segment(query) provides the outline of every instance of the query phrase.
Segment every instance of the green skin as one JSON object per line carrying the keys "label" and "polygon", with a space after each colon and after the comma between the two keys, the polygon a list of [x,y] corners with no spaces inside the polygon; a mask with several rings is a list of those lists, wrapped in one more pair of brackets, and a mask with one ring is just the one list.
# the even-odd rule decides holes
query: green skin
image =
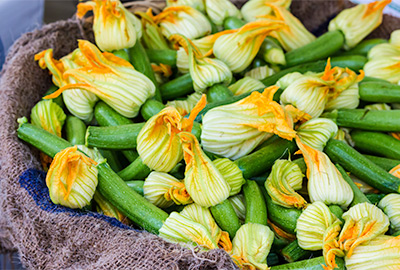
{"label": "green skin", "polygon": [[[388,158],[400,160],[400,140],[398,140],[389,135],[382,133],[378,132],[362,131],[354,131],[350,133],[352,138],[355,144],[355,148],[356,148],[367,153],[375,154],[381,156],[387,157]],[[396,120],[400,122],[397,118]]]}
{"label": "green skin", "polygon": [[386,82],[374,81],[370,81],[368,82],[363,82],[359,84],[359,89],[360,99],[364,101],[370,102],[389,103],[396,103],[400,102],[400,86]]}
{"label": "green skin", "polygon": [[233,239],[241,225],[239,219],[236,214],[232,205],[229,200],[226,200],[221,203],[217,205],[210,207],[210,210],[215,220],[220,228],[224,231],[228,232],[229,235],[231,239]]}
{"label": "green skin", "polygon": [[85,144],[85,140],[86,126],[84,122],[78,118],[74,116],[68,116],[66,120],[65,125],[66,137],[69,142],[74,145],[83,145]]}
{"label": "green skin", "polygon": [[[323,270],[323,269],[322,265],[325,265],[324,257],[320,256],[322,257],[318,257],[301,261],[285,264],[280,265],[271,267],[270,270]],[[333,270],[344,270],[346,269],[345,264],[343,259],[341,258],[336,257],[336,262],[338,266],[338,267]]]}
{"label": "green skin", "polygon": [[246,210],[245,223],[255,223],[263,225],[267,225],[267,209],[265,201],[262,192],[260,188],[255,181],[247,180],[243,187],[243,193],[245,198],[246,206]]}
{"label": "green skin", "polygon": [[282,249],[281,253],[287,262],[291,263],[299,260],[309,258],[312,253],[311,251],[305,250],[300,247],[298,243],[297,239]]}

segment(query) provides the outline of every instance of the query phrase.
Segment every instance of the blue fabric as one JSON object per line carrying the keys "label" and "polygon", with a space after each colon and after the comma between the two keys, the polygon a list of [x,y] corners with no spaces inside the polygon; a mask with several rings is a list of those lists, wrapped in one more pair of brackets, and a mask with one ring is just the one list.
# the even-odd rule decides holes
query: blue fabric
{"label": "blue fabric", "polygon": [[5,52],[4,47],[0,36],[0,70],[1,70],[5,60]]}
{"label": "blue fabric", "polygon": [[46,173],[42,171],[34,169],[28,169],[20,176],[19,181],[20,185],[28,191],[29,195],[33,198],[36,203],[38,207],[48,212],[57,213],[65,213],[71,216],[75,217],[84,216],[88,216],[103,220],[114,226],[125,229],[136,230],[131,227],[125,225],[115,218],[110,217],[94,212],[79,210],[72,209],[59,205],[53,203],[50,198],[48,189],[45,183]]}

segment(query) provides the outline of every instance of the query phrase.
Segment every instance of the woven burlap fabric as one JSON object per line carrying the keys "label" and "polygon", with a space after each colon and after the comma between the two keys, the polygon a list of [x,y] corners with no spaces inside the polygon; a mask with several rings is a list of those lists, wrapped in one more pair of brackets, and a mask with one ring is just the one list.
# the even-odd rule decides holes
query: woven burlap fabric
{"label": "woven burlap fabric", "polygon": [[[205,253],[201,253],[166,242],[152,234],[117,228],[102,220],[87,216],[73,217],[65,213],[55,213],[42,210],[18,183],[19,176],[29,168],[40,168],[37,151],[17,139],[16,133],[18,117],[29,115],[31,109],[49,87],[50,79],[48,72],[40,69],[33,59],[34,54],[48,48],[53,48],[55,57],[58,58],[72,51],[77,45],[76,40],[80,38],[94,40],[89,26],[84,26],[77,20],[72,19],[47,25],[37,31],[23,35],[12,47],[3,69],[0,84],[0,181],[0,246],[2,250],[18,250],[24,265],[31,269],[236,269],[228,254],[221,250],[213,250]],[[291,8],[294,14],[312,31],[323,30],[327,20],[343,8],[352,5],[347,2],[337,1],[294,1]],[[386,17],[385,24],[372,34],[371,36],[388,38],[391,31],[400,25],[398,19]],[[160,1],[154,1],[154,6]]]}

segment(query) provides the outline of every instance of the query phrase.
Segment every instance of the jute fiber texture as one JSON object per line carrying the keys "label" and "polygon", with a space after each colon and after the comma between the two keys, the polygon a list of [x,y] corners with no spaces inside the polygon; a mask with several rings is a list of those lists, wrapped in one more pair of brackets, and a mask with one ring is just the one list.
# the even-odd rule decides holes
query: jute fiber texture
{"label": "jute fiber texture", "polygon": [[[77,47],[77,39],[88,39],[93,41],[91,26],[75,19],[71,19],[46,25],[39,30],[24,35],[16,41],[8,55],[0,78],[0,224],[0,247],[1,251],[18,250],[23,264],[29,269],[237,269],[225,250],[213,250],[201,253],[195,250],[169,243],[150,233],[116,227],[101,219],[87,215],[74,216],[69,213],[46,211],[41,208],[25,188],[21,187],[18,179],[28,168],[40,169],[37,150],[18,140],[16,130],[18,126],[17,118],[30,115],[30,110],[40,99],[51,84],[51,79],[48,71],[40,69],[34,59],[35,54],[45,49],[53,48],[55,57],[59,58],[67,54]],[[323,33],[325,23],[342,9],[351,5],[348,1],[299,1],[294,0],[291,9],[310,31]],[[392,30],[400,27],[399,19],[385,16],[384,25],[374,32],[371,36],[388,38]],[[141,1],[148,3],[159,4],[160,1]]]}

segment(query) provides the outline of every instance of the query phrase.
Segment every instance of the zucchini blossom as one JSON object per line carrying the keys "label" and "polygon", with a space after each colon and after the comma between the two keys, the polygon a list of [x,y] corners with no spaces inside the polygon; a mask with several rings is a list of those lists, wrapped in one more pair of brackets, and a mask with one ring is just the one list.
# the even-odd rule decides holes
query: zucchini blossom
{"label": "zucchini blossom", "polygon": [[381,79],[386,80],[397,85],[400,81],[400,74],[399,70],[400,64],[400,42],[396,39],[396,35],[400,35],[400,30],[395,30],[397,31],[392,32],[390,41],[386,44],[380,44],[374,47],[369,51],[368,56],[368,61],[365,65],[364,68],[366,76],[369,76]]}
{"label": "zucchini blossom", "polygon": [[155,95],[155,87],[152,81],[140,72],[136,71],[129,62],[106,52],[102,53],[89,41],[79,40],[79,49],[89,62],[86,66],[76,69],[70,69],[64,72],[64,76],[76,79],[78,83],[65,85],[52,94],[44,98],[55,98],[65,90],[74,89],[86,90],[96,95],[123,116],[130,118],[137,116],[141,105],[149,98]]}
{"label": "zucchini blossom", "polygon": [[125,8],[119,0],[94,0],[78,4],[77,9],[77,14],[78,18],[82,18],[88,11],[93,11],[94,16],[93,27],[96,44],[103,51],[113,51],[133,47],[142,34],[142,26],[140,20],[137,18]]}
{"label": "zucchini blossom", "polygon": [[274,237],[274,233],[270,230],[268,226],[252,223],[248,223],[241,226],[237,232],[232,242],[233,248],[231,254],[231,256],[235,263],[242,269],[260,269],[265,270],[269,269],[267,263],[267,257],[270,251],[273,241]]}
{"label": "zucchini blossom", "polygon": [[176,108],[181,115],[184,116],[189,114],[190,112],[195,106],[198,103],[202,96],[202,94],[196,92],[186,97],[188,98],[181,100],[168,101],[166,105],[169,106]]}
{"label": "zucchini blossom", "polygon": [[277,160],[272,167],[271,172],[267,179],[265,183],[265,187],[273,202],[274,203],[287,208],[293,208],[291,207],[301,208],[305,207],[306,203],[307,203],[303,197],[294,191],[302,188],[303,176],[302,172],[299,166],[295,163],[291,161],[287,160]]}
{"label": "zucchini blossom", "polygon": [[236,214],[241,222],[244,223],[246,213],[246,209],[245,200],[243,194],[238,194],[236,195],[228,198],[228,199],[233,207]]}
{"label": "zucchini blossom", "polygon": [[231,188],[227,182],[211,160],[206,156],[195,136],[188,132],[180,132],[178,135],[182,143],[184,154],[184,159],[186,164],[184,184],[187,190],[194,202],[203,207],[210,207],[220,203],[229,197]]}
{"label": "zucchini blossom", "polygon": [[235,96],[247,93],[250,93],[256,90],[264,89],[266,87],[265,86],[261,81],[254,79],[250,77],[243,77],[243,78],[237,81],[233,84],[232,84],[228,87],[232,92]]}
{"label": "zucchini blossom", "polygon": [[197,115],[204,107],[206,103],[205,94],[192,111],[189,118],[183,118],[177,109],[172,107],[167,107],[149,119],[145,124],[139,133],[137,139],[137,150],[142,160],[150,169],[162,172],[168,172],[174,168],[178,162],[182,161],[183,153],[181,142],[177,134],[182,131],[191,131],[193,122]]}
{"label": "zucchini blossom", "polygon": [[[52,80],[55,85],[59,87],[63,87],[67,85],[81,83],[74,78],[70,77],[65,77],[64,74],[67,70],[80,68],[87,63],[86,58],[78,48],[75,51],[59,60],[53,59],[53,49],[48,49],[35,55],[35,60],[39,61],[39,66],[43,69],[48,68],[52,76]],[[63,92],[63,99],[66,106],[70,113],[84,121],[89,122],[93,116],[93,108],[98,99],[96,95],[87,91],[76,88]]]}
{"label": "zucchini blossom", "polygon": [[218,244],[213,237],[209,229],[203,225],[193,220],[189,217],[176,212],[172,212],[169,216],[164,222],[162,226],[159,231],[159,236],[164,239],[172,242],[179,243],[188,243],[194,245],[198,245],[205,249],[215,249],[219,248]]}
{"label": "zucchini blossom", "polygon": [[189,39],[195,39],[206,35],[212,32],[211,25],[207,18],[199,11],[189,6],[172,6],[168,7],[155,17],[155,22],[159,24],[161,28],[162,34],[167,38],[174,34],[180,34],[184,36]]}
{"label": "zucchini blossom", "polygon": [[318,151],[323,151],[324,148],[329,139],[333,138],[337,134],[338,130],[338,126],[331,120],[326,118],[314,118],[304,123],[297,128],[297,134],[303,143]]}
{"label": "zucchini blossom", "polygon": [[170,39],[181,45],[186,51],[189,56],[189,70],[193,83],[194,90],[197,92],[205,92],[207,88],[219,83],[227,85],[231,82],[232,78],[232,74],[230,70],[226,64],[218,59],[214,59],[204,56],[196,46],[191,41],[184,37],[180,35],[172,35]]}
{"label": "zucchini blossom", "polygon": [[382,1],[377,1],[367,4],[360,4],[354,7],[344,10],[337,15],[334,19],[330,21],[329,28],[328,26],[329,31],[340,30],[344,35],[345,39],[345,43],[344,47],[347,49],[353,48],[368,35],[381,24],[383,15],[383,10],[392,0],[380,0]]}
{"label": "zucchini blossom", "polygon": [[354,249],[353,255],[350,258],[346,256],[345,261],[346,269],[351,270],[377,270],[375,269],[384,270],[394,270],[399,268],[400,262],[400,236],[395,237],[391,236],[382,235],[375,238],[368,243],[367,244],[363,244]]}
{"label": "zucchini blossom", "polygon": [[223,178],[227,181],[231,189],[229,196],[231,196],[235,195],[239,193],[243,184],[245,183],[245,179],[243,178],[243,174],[242,172],[236,164],[227,158],[218,158],[213,161],[214,164],[218,171],[222,174]]}
{"label": "zucchini blossom", "polygon": [[107,216],[116,218],[118,220],[126,224],[128,223],[128,219],[113,205],[107,200],[98,192],[95,192],[93,199],[95,200],[96,204],[96,208],[97,212],[101,213]]}
{"label": "zucchini blossom", "polygon": [[174,177],[166,173],[158,172],[153,171],[145,180],[143,188],[144,197],[153,204],[161,208],[167,208],[175,204],[179,205],[184,204],[182,205],[193,203],[185,187],[184,183],[180,181]]}
{"label": "zucchini blossom", "polygon": [[390,226],[393,231],[399,231],[400,229],[400,194],[388,194],[380,201],[378,206],[380,207],[389,218],[390,222]]}
{"label": "zucchini blossom", "polygon": [[399,178],[400,178],[400,164],[390,170],[389,173],[390,173],[395,176]]}
{"label": "zucchini blossom", "polygon": [[262,20],[259,21],[248,23],[233,33],[223,35],[218,38],[214,44],[213,50],[216,57],[226,63],[231,70],[235,73],[241,72],[249,66],[257,54],[266,36],[270,35],[274,31],[281,29],[285,25],[283,22],[271,20]]}
{"label": "zucchini blossom", "polygon": [[321,201],[328,205],[334,204],[345,208],[352,202],[354,194],[350,186],[343,178],[341,174],[325,153],[314,149],[301,142],[300,138],[296,137],[296,142],[304,157],[305,162],[307,166],[308,190],[311,202]]}
{"label": "zucchini blossom", "polygon": [[263,66],[262,66],[254,68],[245,73],[246,78],[247,77],[250,77],[257,80],[262,80],[276,73],[275,72],[275,71],[267,65]]}
{"label": "zucchini blossom", "polygon": [[342,222],[337,218],[323,202],[314,202],[305,209],[297,220],[296,229],[297,240],[300,247],[306,250],[323,250],[323,253],[327,267],[323,269],[335,269],[336,265],[335,258],[337,256],[344,257],[344,253],[340,248],[337,240],[341,227]]}
{"label": "zucchini blossom", "polygon": [[291,0],[250,0],[245,3],[241,9],[241,12],[244,18],[247,22],[250,22],[255,21],[260,18],[260,16],[270,15],[273,11],[271,6],[267,4],[273,4],[273,5],[282,7],[287,9],[289,8],[291,4]]}
{"label": "zucchini blossom", "polygon": [[155,16],[153,16],[151,7],[145,12],[137,12],[136,14],[140,16],[141,18],[142,27],[143,31],[142,41],[143,41],[145,46],[149,49],[164,50],[168,50],[169,48],[168,44],[164,36],[162,35],[160,27],[155,23]]}
{"label": "zucchini blossom", "polygon": [[273,100],[273,96],[279,87],[272,86],[265,89],[262,94],[256,91],[251,93],[251,95],[235,103],[214,108],[207,112],[203,119],[203,130],[201,136],[202,145],[205,150],[218,155],[232,159],[236,159],[246,155],[256,148],[261,143],[275,134],[285,139],[291,140],[295,137],[296,133],[293,129],[293,119],[291,118],[294,114],[296,121],[307,117],[304,113],[292,107],[283,107]]}
{"label": "zucchini blossom", "polygon": [[285,8],[281,6],[277,6],[273,4],[266,3],[266,5],[270,6],[272,10],[273,15],[261,16],[262,17],[283,21],[286,25],[286,26],[273,33],[272,36],[275,37],[286,51],[290,51],[304,46],[314,41],[316,37],[306,29],[299,19],[298,19],[289,11]]}
{"label": "zucchini blossom", "polygon": [[89,204],[95,192],[98,181],[98,171],[96,167],[97,163],[78,150],[77,146],[67,148],[56,154],[51,164],[46,177],[46,184],[49,189],[50,197],[53,203],[58,204],[72,208],[82,208]]}
{"label": "zucchini blossom", "polygon": [[214,24],[218,26],[222,26],[224,21],[227,17],[233,17],[240,18],[242,17],[240,12],[238,8],[229,0],[217,0],[219,1],[211,0],[204,0],[205,4],[206,12],[208,16]]}
{"label": "zucchini blossom", "polygon": [[202,12],[206,11],[205,10],[204,0],[166,0],[166,3],[167,7],[172,6],[189,6],[198,10]]}
{"label": "zucchini blossom", "polygon": [[339,236],[339,243],[342,250],[346,252],[346,256],[350,258],[355,248],[363,243],[368,244],[369,241],[381,235],[385,234],[389,227],[389,218],[385,215],[383,211],[376,206],[369,203],[360,203],[350,208],[342,217],[346,221]]}
{"label": "zucchini blossom", "polygon": [[232,244],[228,233],[220,229],[215,221],[208,208],[202,207],[195,203],[189,205],[184,207],[180,214],[189,218],[192,220],[201,224],[208,229],[212,237],[219,247],[229,252],[232,250]]}

